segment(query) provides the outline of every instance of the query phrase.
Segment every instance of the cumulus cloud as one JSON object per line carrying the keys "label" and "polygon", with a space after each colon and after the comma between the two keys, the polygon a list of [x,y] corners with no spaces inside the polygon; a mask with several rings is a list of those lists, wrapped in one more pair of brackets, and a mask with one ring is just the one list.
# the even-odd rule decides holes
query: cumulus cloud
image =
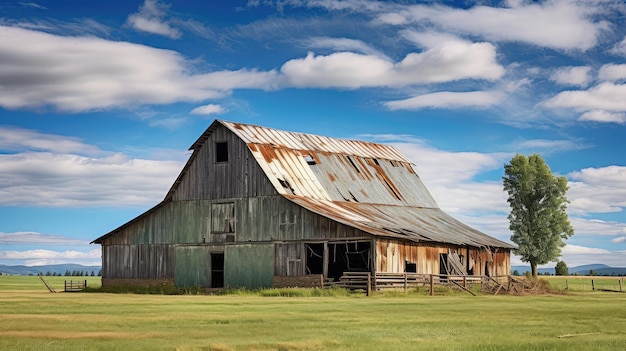
{"label": "cumulus cloud", "polygon": [[193,114],[205,115],[220,114],[221,114],[227,111],[220,105],[214,104],[207,104],[209,105],[205,105],[194,108],[190,113]]}
{"label": "cumulus cloud", "polygon": [[540,46],[566,50],[574,49],[587,50],[595,46],[601,33],[609,28],[606,22],[594,22],[590,16],[599,10],[592,4],[563,0],[553,0],[540,3],[516,2],[506,2],[504,7],[477,6],[467,9],[458,9],[440,5],[424,5],[396,6],[378,15],[377,22],[394,25],[411,23],[428,24],[433,24],[441,29],[461,33],[481,36],[491,41],[518,41]]}
{"label": "cumulus cloud", "polygon": [[579,66],[577,67],[563,67],[558,69],[551,75],[550,79],[555,82],[562,85],[569,85],[582,87],[586,87],[591,81],[590,70],[591,72],[591,67],[585,66]]}
{"label": "cumulus cloud", "polygon": [[626,79],[626,64],[606,64],[601,67],[598,73],[598,77],[600,80],[613,81],[623,80]]}
{"label": "cumulus cloud", "polygon": [[0,126],[0,150],[9,151],[36,150],[63,153],[71,153],[76,152],[90,154],[102,153],[97,147],[83,143],[77,138],[44,133],[26,129],[8,126]]}
{"label": "cumulus cloud", "polygon": [[287,86],[304,87],[341,88],[354,89],[362,87],[400,87],[415,84],[422,84],[444,82],[470,78],[492,80],[500,78],[505,71],[496,61],[496,51],[494,45],[487,43],[473,43],[465,41],[457,40],[443,42],[421,53],[410,53],[402,61],[395,63],[381,57],[350,52],[339,52],[324,56],[316,56],[310,52],[305,59],[294,59],[287,62],[280,68]]}
{"label": "cumulus cloud", "polygon": [[474,91],[470,92],[438,92],[425,94],[402,100],[392,101],[383,104],[391,110],[416,110],[424,108],[439,108],[450,109],[470,107],[488,107],[501,102],[503,98],[503,94],[499,92],[483,91]]}
{"label": "cumulus cloud", "polygon": [[615,84],[612,82],[604,82],[586,90],[568,91],[564,91],[549,99],[543,103],[543,106],[550,108],[563,108],[572,109],[585,112],[580,118],[580,120],[587,121],[624,123],[622,114],[626,111],[626,99],[623,98],[626,96],[626,84]]}
{"label": "cumulus cloud", "polygon": [[109,41],[92,37],[66,37],[12,27],[0,26],[0,52],[3,58],[3,64],[0,68],[0,106],[9,109],[49,106],[65,111],[78,112],[145,104],[167,104],[182,101],[199,101],[226,96],[233,88],[270,88],[276,77],[276,72],[259,72],[254,70],[220,71],[194,75],[188,71],[189,63],[179,53],[125,42]]}
{"label": "cumulus cloud", "polygon": [[626,56],[626,36],[622,41],[616,44],[610,51],[613,54],[622,56]]}
{"label": "cumulus cloud", "polygon": [[581,121],[589,121],[596,122],[609,123],[626,124],[626,113],[622,112],[610,112],[602,110],[592,110],[587,112],[586,112],[581,115],[578,120]]}
{"label": "cumulus cloud", "polygon": [[144,32],[161,35],[174,39],[180,38],[183,34],[177,29],[172,27],[164,18],[166,15],[170,5],[161,3],[156,0],[145,0],[138,12],[131,15],[127,18],[127,23],[135,29]]}
{"label": "cumulus cloud", "polygon": [[568,192],[568,197],[570,201],[569,209],[571,213],[583,214],[594,213],[621,212],[626,205],[626,166],[620,166],[614,165],[600,168],[586,168],[579,171],[572,172],[568,174],[570,188]]}
{"label": "cumulus cloud", "polygon": [[624,223],[613,221],[607,221],[596,219],[589,219],[577,217],[570,217],[570,221],[575,230],[576,235],[605,236],[623,236],[626,232],[626,223]]}
{"label": "cumulus cloud", "polygon": [[[84,144],[76,138],[42,133],[18,128],[2,127],[0,131],[0,150],[5,152],[0,154],[0,205],[6,206],[78,207],[151,205],[161,200],[182,168],[184,160],[154,160],[129,157],[123,154],[103,151],[94,146]],[[44,238],[39,233],[26,233],[8,234],[4,233],[0,240],[15,240],[19,237],[30,238]],[[12,151],[16,153],[5,153]]]}
{"label": "cumulus cloud", "polygon": [[131,206],[153,204],[161,200],[181,169],[183,164],[177,161],[162,161],[142,159],[131,159],[121,153],[106,157],[90,157],[71,154],[56,154],[44,152],[25,152],[17,154],[0,154],[0,205],[11,206],[73,207],[119,205]]}

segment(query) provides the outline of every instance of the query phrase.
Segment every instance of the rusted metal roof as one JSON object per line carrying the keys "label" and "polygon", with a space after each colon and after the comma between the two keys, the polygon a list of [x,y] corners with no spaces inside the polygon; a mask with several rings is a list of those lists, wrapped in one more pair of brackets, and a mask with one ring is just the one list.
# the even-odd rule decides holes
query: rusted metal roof
{"label": "rusted metal roof", "polygon": [[252,125],[219,121],[244,141],[276,190],[291,201],[311,211],[375,235],[399,238],[419,242],[434,242],[481,247],[485,246],[513,248],[510,244],[498,240],[468,226],[450,216],[441,210],[421,180],[414,165],[393,146],[361,141],[337,139],[323,136],[283,131]]}

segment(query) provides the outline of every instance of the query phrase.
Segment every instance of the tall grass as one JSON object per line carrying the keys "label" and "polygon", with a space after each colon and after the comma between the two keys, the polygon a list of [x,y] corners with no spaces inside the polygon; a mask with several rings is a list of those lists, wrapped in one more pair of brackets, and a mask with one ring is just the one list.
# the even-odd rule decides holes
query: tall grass
{"label": "tall grass", "polygon": [[[153,295],[94,293],[50,293],[35,280],[32,287],[40,286],[44,288],[16,290],[14,278],[0,276],[0,350],[308,350],[589,350],[620,350],[626,343],[626,294],[593,292],[559,295],[525,296],[473,296],[466,294],[431,296],[416,293],[406,294],[377,294],[372,297],[338,291],[331,296],[312,296],[325,293],[318,289],[277,289],[265,291],[231,291],[229,295]],[[27,283],[23,279],[17,285]]]}

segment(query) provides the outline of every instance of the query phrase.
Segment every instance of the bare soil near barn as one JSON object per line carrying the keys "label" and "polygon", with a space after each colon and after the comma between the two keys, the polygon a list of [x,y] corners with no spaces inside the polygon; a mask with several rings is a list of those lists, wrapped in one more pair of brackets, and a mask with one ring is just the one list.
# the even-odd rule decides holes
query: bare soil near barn
{"label": "bare soil near barn", "polygon": [[[362,294],[313,297],[269,297],[272,293],[241,293],[229,295],[167,295],[64,292],[50,293],[37,277],[0,276],[0,350],[369,350],[619,350],[626,342],[626,294],[596,291],[526,296],[474,296],[458,293],[436,296],[409,293],[385,294],[366,297]],[[62,291],[64,277],[48,277],[50,285]],[[86,277],[91,287],[99,285],[98,277]]]}

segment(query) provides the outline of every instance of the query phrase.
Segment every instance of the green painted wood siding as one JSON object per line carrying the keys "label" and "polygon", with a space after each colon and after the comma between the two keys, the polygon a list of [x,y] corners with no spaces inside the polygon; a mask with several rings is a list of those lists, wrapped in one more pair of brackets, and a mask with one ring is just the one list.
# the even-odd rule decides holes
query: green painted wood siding
{"label": "green painted wood siding", "polygon": [[224,253],[224,285],[229,288],[244,287],[251,289],[260,288],[267,288],[273,286],[274,267],[274,245],[270,243],[268,244],[250,244],[226,246]]}
{"label": "green painted wood siding", "polygon": [[179,287],[207,287],[211,285],[210,279],[211,275],[210,258],[210,246],[180,246],[175,248],[176,259],[175,278],[175,285]]}

